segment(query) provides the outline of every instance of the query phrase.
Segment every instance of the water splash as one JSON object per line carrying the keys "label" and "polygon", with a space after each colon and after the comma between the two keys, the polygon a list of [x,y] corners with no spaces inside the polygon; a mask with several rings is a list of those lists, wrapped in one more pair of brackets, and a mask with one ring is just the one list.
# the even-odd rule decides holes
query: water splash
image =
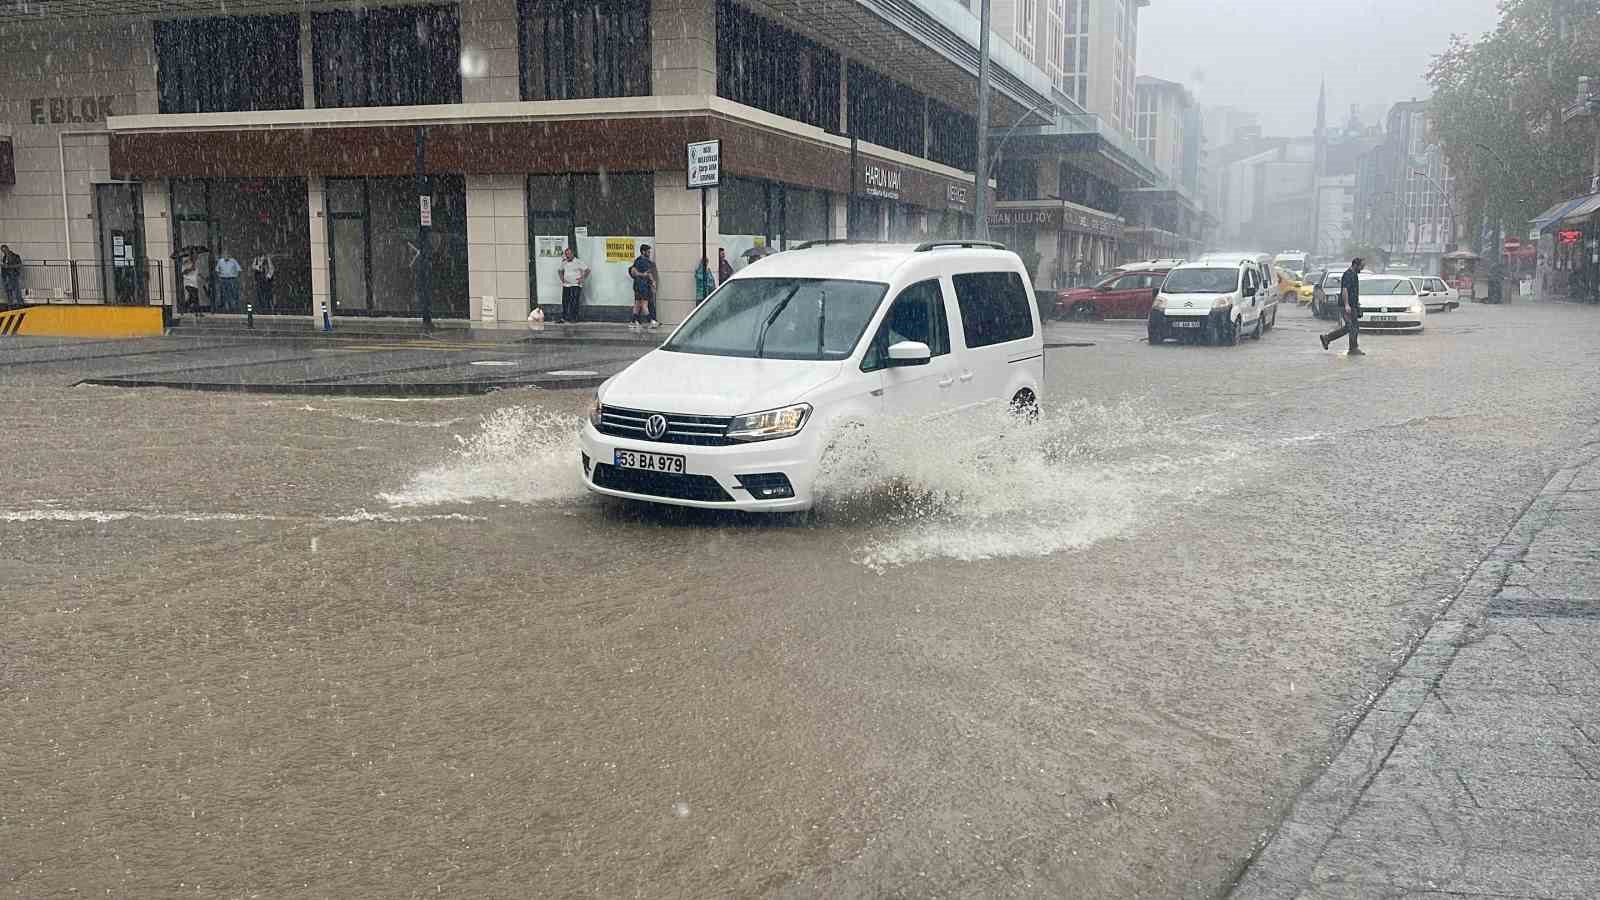
{"label": "water splash", "polygon": [[937,558],[964,560],[1038,556],[1078,548],[1131,533],[1139,522],[1158,510],[1225,487],[1237,468],[1228,464],[1245,456],[1243,442],[1217,432],[1186,428],[1154,414],[1137,401],[1108,406],[1079,401],[1051,410],[1032,422],[1020,419],[998,404],[931,420],[886,420],[856,430],[838,440],[825,458],[818,483],[817,524],[876,525],[855,561],[876,570]]}
{"label": "water splash", "polygon": [[378,494],[378,498],[394,507],[425,506],[492,500],[526,503],[572,501],[586,496],[578,465],[580,418],[527,406],[511,406],[498,409],[486,417],[478,431],[470,437],[456,436],[461,445],[452,457],[417,474],[400,490]]}

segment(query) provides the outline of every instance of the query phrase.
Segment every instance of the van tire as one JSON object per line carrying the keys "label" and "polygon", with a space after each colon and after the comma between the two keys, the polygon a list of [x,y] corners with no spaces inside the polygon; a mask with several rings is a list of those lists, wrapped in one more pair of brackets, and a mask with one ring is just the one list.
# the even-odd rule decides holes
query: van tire
{"label": "van tire", "polygon": [[1252,336],[1255,341],[1260,341],[1264,335],[1266,316],[1262,315],[1257,318],[1255,330]]}
{"label": "van tire", "polygon": [[1010,411],[1019,418],[1031,422],[1037,420],[1040,414],[1039,402],[1033,390],[1024,387],[1016,393],[1010,402]]}

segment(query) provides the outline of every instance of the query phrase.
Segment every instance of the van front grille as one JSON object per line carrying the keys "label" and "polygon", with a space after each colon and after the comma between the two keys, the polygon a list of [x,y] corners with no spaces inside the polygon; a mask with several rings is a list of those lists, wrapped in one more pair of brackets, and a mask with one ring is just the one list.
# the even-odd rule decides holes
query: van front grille
{"label": "van front grille", "polygon": [[597,462],[593,468],[593,482],[596,486],[630,493],[672,499],[707,502],[732,502],[732,498],[715,479],[704,475],[679,474],[621,468],[610,464]]}
{"label": "van front grille", "polygon": [[657,413],[602,405],[598,430],[602,434],[639,440],[675,444],[706,446],[724,446],[736,443],[725,435],[732,417],[699,416],[671,413],[661,413],[666,419],[666,432],[658,438],[651,438],[647,432],[647,421]]}

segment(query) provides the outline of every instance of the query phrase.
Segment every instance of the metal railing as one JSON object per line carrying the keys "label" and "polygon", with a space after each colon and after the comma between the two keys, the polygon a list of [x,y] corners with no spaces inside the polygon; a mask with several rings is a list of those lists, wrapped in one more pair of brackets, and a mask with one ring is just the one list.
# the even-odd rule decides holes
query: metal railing
{"label": "metal railing", "polygon": [[18,301],[33,304],[76,304],[167,305],[166,263],[162,260],[146,260],[143,264],[107,265],[91,260],[47,260],[24,260],[14,293],[9,277],[0,282],[0,305]]}

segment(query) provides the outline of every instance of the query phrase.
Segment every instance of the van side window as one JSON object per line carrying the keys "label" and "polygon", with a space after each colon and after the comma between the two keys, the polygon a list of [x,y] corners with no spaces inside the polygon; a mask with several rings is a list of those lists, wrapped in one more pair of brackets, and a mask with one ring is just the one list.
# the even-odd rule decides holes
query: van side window
{"label": "van side window", "polygon": [[1020,274],[1014,272],[978,272],[953,275],[953,279],[967,347],[976,348],[1031,337],[1034,331],[1030,299]]}
{"label": "van side window", "polygon": [[861,371],[872,371],[884,367],[888,346],[903,341],[917,341],[928,345],[934,358],[950,352],[949,331],[943,296],[937,279],[930,279],[905,288],[896,298],[863,358]]}

